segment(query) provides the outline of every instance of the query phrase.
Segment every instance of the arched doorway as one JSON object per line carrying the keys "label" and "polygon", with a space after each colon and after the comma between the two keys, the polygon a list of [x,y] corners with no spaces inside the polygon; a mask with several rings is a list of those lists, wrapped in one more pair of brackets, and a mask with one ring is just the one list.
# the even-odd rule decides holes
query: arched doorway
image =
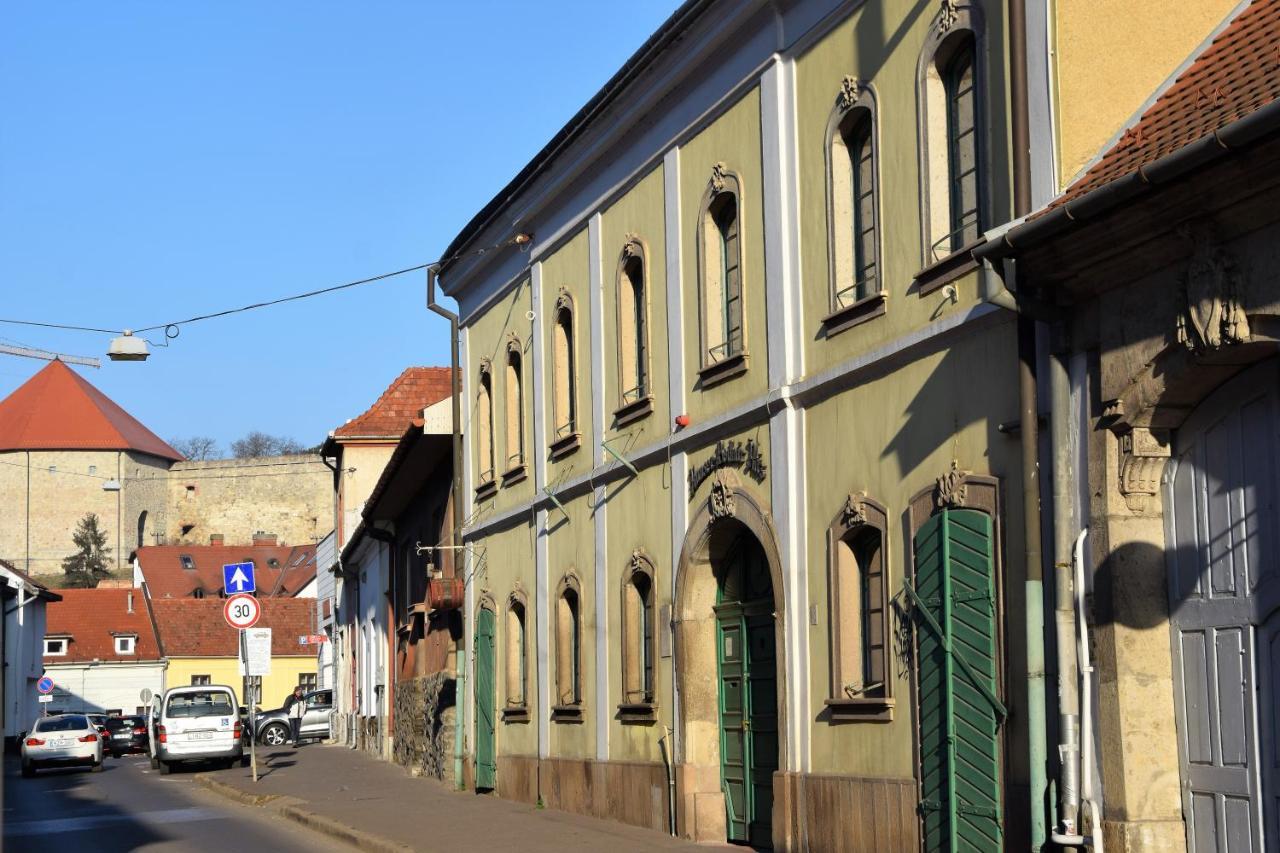
{"label": "arched doorway", "polygon": [[148,510],[143,510],[139,515],[137,523],[137,541],[136,548],[143,548],[146,544],[145,540],[146,526],[148,515]]}
{"label": "arched doorway", "polygon": [[694,514],[676,573],[675,647],[678,715],[677,810],[682,835],[700,841],[734,841],[762,847],[773,846],[774,773],[786,765],[786,669],[784,665],[784,615],[781,568],[774,532],[762,502],[734,479],[718,474],[707,502]]}

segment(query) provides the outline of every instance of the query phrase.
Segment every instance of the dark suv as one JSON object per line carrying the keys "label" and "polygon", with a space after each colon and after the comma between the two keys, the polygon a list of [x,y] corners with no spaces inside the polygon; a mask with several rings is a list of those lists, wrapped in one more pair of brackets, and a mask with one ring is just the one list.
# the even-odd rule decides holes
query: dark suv
{"label": "dark suv", "polygon": [[108,717],[105,726],[108,734],[103,747],[117,759],[128,752],[138,751],[148,752],[148,739],[146,719],[142,716]]}

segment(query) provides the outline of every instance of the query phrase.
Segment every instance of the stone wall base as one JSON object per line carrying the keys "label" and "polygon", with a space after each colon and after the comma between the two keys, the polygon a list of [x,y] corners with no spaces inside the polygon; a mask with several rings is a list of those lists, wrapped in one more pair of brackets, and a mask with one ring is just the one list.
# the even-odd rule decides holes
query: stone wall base
{"label": "stone wall base", "polygon": [[448,673],[440,672],[425,677],[405,679],[398,682],[395,689],[395,729],[393,741],[393,761],[425,776],[452,782],[454,771],[453,765],[456,680]]}
{"label": "stone wall base", "polygon": [[539,763],[541,767],[541,799],[545,807],[613,820],[662,832],[667,832],[667,783],[665,767],[659,763],[625,762],[602,762],[590,760],[504,756],[497,759],[497,792],[500,797],[536,804],[539,796]]}
{"label": "stone wall base", "polygon": [[1109,853],[1186,853],[1186,828],[1183,820],[1116,821],[1104,819],[1102,829],[1105,848]]}

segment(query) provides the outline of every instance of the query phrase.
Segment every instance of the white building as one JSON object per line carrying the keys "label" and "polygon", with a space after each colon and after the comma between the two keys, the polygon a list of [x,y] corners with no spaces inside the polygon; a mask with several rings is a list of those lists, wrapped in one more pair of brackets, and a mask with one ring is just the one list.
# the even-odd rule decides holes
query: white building
{"label": "white building", "polygon": [[60,595],[37,583],[5,561],[0,561],[0,605],[3,609],[3,629],[0,633],[0,659],[5,663],[0,684],[0,715],[3,719],[3,734],[6,742],[28,730],[40,711],[36,683],[42,675],[41,654],[46,625],[46,609],[49,603],[61,601]]}
{"label": "white building", "polygon": [[335,662],[334,651],[337,580],[333,572],[338,562],[336,547],[336,531],[332,531],[316,546],[316,574],[313,582],[316,601],[316,617],[317,633],[328,639],[318,647],[317,655],[318,686],[326,688],[335,687]]}

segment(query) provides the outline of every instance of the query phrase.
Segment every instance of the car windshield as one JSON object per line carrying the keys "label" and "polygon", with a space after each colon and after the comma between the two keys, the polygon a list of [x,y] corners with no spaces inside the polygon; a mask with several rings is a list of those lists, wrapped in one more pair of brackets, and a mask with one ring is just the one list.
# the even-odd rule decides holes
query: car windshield
{"label": "car windshield", "polygon": [[227,693],[220,691],[200,691],[179,694],[170,697],[166,714],[169,718],[183,718],[207,716],[229,716],[233,714],[233,706]]}
{"label": "car windshield", "polygon": [[64,715],[56,717],[43,719],[37,722],[34,731],[43,733],[48,732],[79,731],[90,727],[87,719],[81,715]]}
{"label": "car windshield", "polygon": [[133,724],[131,720],[126,718],[109,718],[106,723],[106,727],[110,730],[117,730],[126,728],[130,728]]}

